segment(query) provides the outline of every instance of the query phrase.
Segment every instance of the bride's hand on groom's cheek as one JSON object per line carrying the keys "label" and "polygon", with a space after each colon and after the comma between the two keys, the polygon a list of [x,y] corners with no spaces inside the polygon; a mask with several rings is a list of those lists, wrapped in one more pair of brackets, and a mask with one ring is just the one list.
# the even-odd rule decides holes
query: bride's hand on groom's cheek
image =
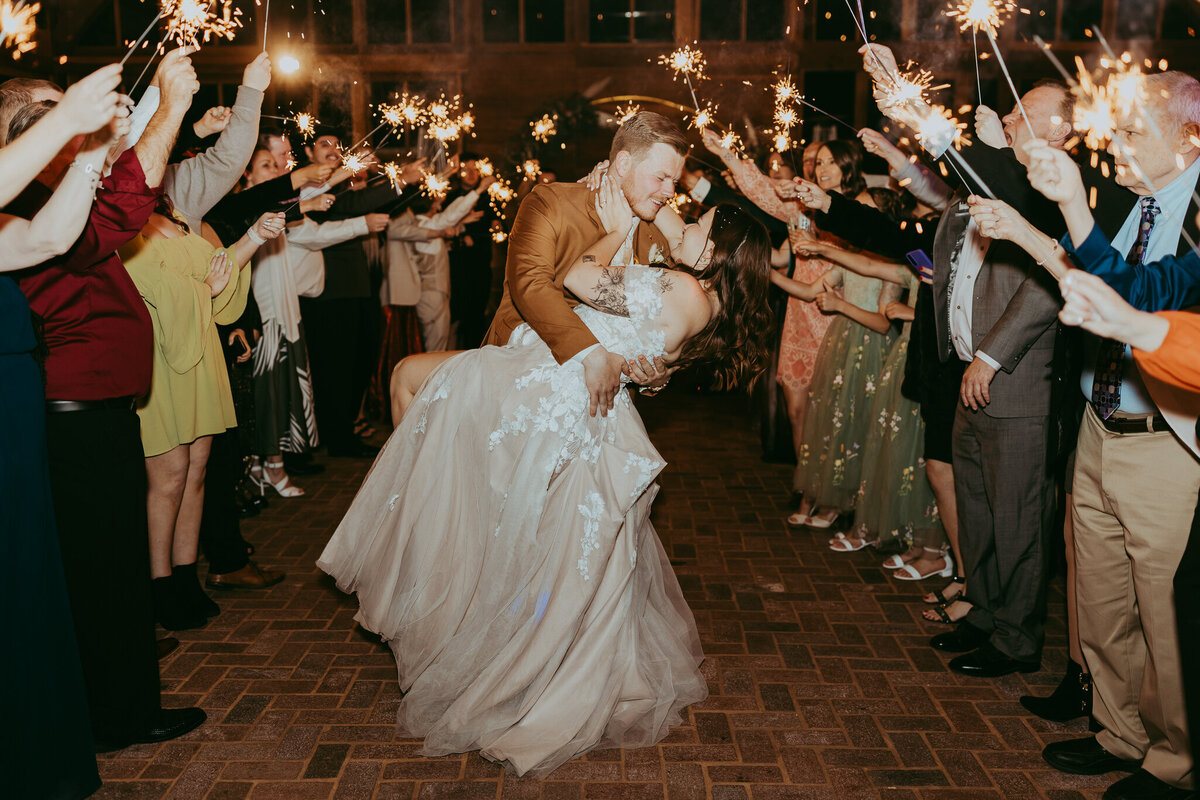
{"label": "bride's hand on groom's cheek", "polygon": [[590,191],[596,191],[601,185],[601,180],[606,173],[610,164],[610,160],[605,160],[600,162],[594,167],[592,171],[578,181],[584,183]]}

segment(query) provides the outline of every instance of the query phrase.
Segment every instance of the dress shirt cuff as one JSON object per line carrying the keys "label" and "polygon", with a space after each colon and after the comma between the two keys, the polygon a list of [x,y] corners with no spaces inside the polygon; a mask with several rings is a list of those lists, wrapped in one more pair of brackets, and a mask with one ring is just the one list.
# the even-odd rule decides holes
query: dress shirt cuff
{"label": "dress shirt cuff", "polygon": [[1000,364],[985,353],[980,350],[976,350],[974,355],[988,365],[998,372],[1001,368]]}
{"label": "dress shirt cuff", "polygon": [[598,343],[586,348],[573,356],[569,361],[582,364],[586,357],[592,353],[593,351],[602,346]]}
{"label": "dress shirt cuff", "polygon": [[691,197],[699,202],[703,203],[712,187],[712,183],[703,177],[700,177],[690,192]]}
{"label": "dress shirt cuff", "polygon": [[301,188],[299,195],[300,201],[305,201],[319,196],[329,191],[330,187],[327,182],[317,186],[306,186]]}
{"label": "dress shirt cuff", "polygon": [[1108,257],[1113,250],[1112,245],[1097,225],[1093,225],[1087,237],[1081,244],[1075,247],[1069,232],[1063,236],[1061,242],[1067,251],[1086,272],[1093,272],[1095,266]]}

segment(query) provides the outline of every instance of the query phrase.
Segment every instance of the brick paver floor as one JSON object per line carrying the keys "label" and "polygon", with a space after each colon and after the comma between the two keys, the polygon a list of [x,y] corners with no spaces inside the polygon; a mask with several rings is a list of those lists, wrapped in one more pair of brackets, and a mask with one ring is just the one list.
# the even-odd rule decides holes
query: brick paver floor
{"label": "brick paver floor", "polygon": [[355,604],[314,567],[315,559],[356,491],[368,464],[329,458],[327,474],[303,482],[310,494],[298,500],[273,500],[268,511],[244,526],[262,564],[287,569],[288,580],[267,591],[217,594],[223,612],[202,630],[178,633],[183,646],[160,665],[166,706],[201,705],[209,723],[182,739],[101,756],[102,797],[200,799],[536,798],[565,800],[867,798],[1096,798],[1116,776],[1078,777],[1056,773],[1039,756],[1046,742],[1085,734],[1083,720],[1064,727],[1031,717],[1017,701],[1031,689],[1043,694],[1056,683],[1066,660],[1060,579],[1054,584],[1044,672],[991,680],[967,679],[947,671],[947,657],[927,647],[927,639],[945,628],[920,619],[922,585],[892,580],[872,550],[843,555],[826,549],[827,536],[785,526],[791,468],[763,463],[744,398],[694,395],[677,389],[640,404],[652,437],[669,462],[653,517],[700,627],[711,694],[662,744],[641,750],[593,752],[562,767],[543,782],[514,778],[475,754],[433,759],[418,756],[419,742],[397,738],[393,725],[399,694],[391,653],[354,625]]}

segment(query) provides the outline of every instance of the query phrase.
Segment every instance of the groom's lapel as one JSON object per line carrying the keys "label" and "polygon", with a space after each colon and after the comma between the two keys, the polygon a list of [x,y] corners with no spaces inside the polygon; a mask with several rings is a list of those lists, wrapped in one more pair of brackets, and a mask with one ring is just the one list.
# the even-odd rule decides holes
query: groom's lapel
{"label": "groom's lapel", "polygon": [[643,220],[639,220],[634,242],[634,251],[636,264],[647,265],[651,264],[651,250],[656,246],[664,261],[668,251],[666,238],[656,226]]}

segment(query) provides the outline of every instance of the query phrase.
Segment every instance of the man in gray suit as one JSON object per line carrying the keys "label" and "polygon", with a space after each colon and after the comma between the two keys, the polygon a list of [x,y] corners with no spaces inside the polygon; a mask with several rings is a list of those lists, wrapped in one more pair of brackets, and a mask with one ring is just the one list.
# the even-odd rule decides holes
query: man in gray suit
{"label": "man in gray suit", "polygon": [[[956,358],[966,363],[954,428],[953,459],[961,544],[965,564],[966,596],[972,607],[956,630],[931,639],[934,648],[965,653],[950,661],[951,670],[982,678],[1039,669],[1044,635],[1045,593],[1054,507],[1054,485],[1048,471],[1048,445],[1050,437],[1052,368],[1060,297],[1052,277],[1013,243],[983,238],[971,217],[962,191],[940,220],[933,244],[935,319],[939,355],[943,362]],[[1025,144],[1034,136],[1061,148],[1072,132],[1073,100],[1065,86],[1048,82],[1036,87],[1021,98],[1028,124],[1017,109],[1003,119],[1003,136],[982,124],[979,139],[962,153],[988,188],[1032,222],[1057,237],[1063,230],[1062,216],[1030,187],[1024,177]],[[873,46],[876,55],[866,54],[864,64],[878,81],[886,81],[880,63],[895,62],[887,48]],[[977,112],[986,121],[989,110]]]}

